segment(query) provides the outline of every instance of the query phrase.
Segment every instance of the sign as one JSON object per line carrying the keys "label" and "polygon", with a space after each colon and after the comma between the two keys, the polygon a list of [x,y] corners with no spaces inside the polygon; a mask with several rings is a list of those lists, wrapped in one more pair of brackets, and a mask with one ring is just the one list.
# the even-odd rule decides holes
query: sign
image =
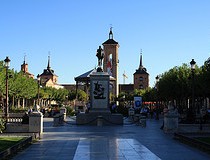
{"label": "sign", "polygon": [[134,97],[134,108],[136,109],[140,109],[142,106],[142,97]]}

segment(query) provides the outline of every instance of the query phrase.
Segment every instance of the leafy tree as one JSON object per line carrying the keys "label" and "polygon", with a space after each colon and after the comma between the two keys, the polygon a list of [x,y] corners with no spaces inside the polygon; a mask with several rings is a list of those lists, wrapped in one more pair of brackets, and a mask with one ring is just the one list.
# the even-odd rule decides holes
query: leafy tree
{"label": "leafy tree", "polygon": [[77,99],[80,101],[86,101],[87,100],[87,96],[89,96],[85,93],[86,92],[82,90],[78,90],[77,95],[78,93]]}
{"label": "leafy tree", "polygon": [[71,90],[70,92],[69,90],[68,98],[71,102],[72,101],[76,99],[76,91],[75,90]]}
{"label": "leafy tree", "polygon": [[200,75],[199,73],[198,81],[200,82],[199,85],[200,83],[199,87],[201,90],[200,89],[201,95],[203,92],[203,96],[206,97],[210,97],[210,82],[209,84],[210,80],[210,57],[209,59],[205,61],[203,66],[201,68]]}
{"label": "leafy tree", "polygon": [[159,96],[162,100],[167,100],[165,101],[176,99],[180,99],[184,98],[184,99],[189,96],[190,90],[189,78],[191,74],[191,71],[189,67],[185,64],[184,63],[181,67],[177,67],[177,66],[171,69],[167,72],[166,72],[161,76],[159,81],[157,85],[158,92]]}

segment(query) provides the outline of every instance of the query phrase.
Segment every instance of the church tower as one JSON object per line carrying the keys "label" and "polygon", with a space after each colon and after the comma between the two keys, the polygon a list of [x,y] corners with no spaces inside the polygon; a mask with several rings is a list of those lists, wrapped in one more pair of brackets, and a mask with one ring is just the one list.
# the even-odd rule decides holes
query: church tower
{"label": "church tower", "polygon": [[140,63],[139,67],[134,74],[134,89],[145,89],[149,87],[149,74],[147,72],[146,68],[143,67],[142,62],[142,52],[140,55]]}
{"label": "church tower", "polygon": [[21,71],[23,71],[23,73],[27,73],[28,71],[28,65],[25,60],[25,55],[24,57],[24,61],[22,65],[21,66]]}
{"label": "church tower", "polygon": [[44,69],[43,73],[40,75],[41,81],[42,84],[46,86],[49,85],[47,86],[51,86],[53,87],[56,83],[57,85],[58,78],[59,77],[55,74],[53,69],[51,69],[50,64],[50,56],[48,56],[48,62],[47,69]]}
{"label": "church tower", "polygon": [[115,78],[117,80],[114,82],[113,89],[113,94],[116,96],[118,96],[119,91],[118,84],[118,62],[119,64],[118,55],[118,50],[119,46],[118,42],[117,42],[113,39],[113,35],[112,28],[111,26],[109,34],[109,39],[103,43],[104,56],[103,67],[104,72],[108,72],[110,75],[111,76]]}
{"label": "church tower", "polygon": [[30,73],[29,74],[28,68],[28,64],[26,62],[25,57],[24,55],[24,60],[22,65],[21,66],[21,71],[26,75],[31,78],[34,78],[34,75]]}

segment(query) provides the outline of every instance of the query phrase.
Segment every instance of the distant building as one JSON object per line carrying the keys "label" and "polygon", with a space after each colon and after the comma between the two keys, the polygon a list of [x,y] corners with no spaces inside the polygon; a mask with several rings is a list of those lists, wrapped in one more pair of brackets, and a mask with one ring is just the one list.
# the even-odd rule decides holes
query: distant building
{"label": "distant building", "polygon": [[21,66],[21,71],[26,75],[31,78],[34,78],[34,75],[30,73],[29,73],[28,69],[28,65],[25,60],[25,56],[24,59],[24,61],[22,65]]}
{"label": "distant building", "polygon": [[130,93],[134,91],[134,89],[145,89],[149,87],[149,73],[148,75],[147,71],[145,67],[143,67],[142,60],[143,62],[142,58],[142,54],[141,52],[140,59],[140,63],[139,67],[133,75],[133,80],[134,84],[119,84],[119,92],[121,92]]}
{"label": "distant building", "polygon": [[148,75],[147,71],[145,67],[143,67],[142,62],[142,54],[141,52],[140,59],[140,63],[139,67],[133,75],[134,75],[134,89],[145,89],[149,87],[149,73]]}
{"label": "distant building", "polygon": [[130,93],[134,91],[134,84],[119,84],[119,93],[123,92],[126,93]]}
{"label": "distant building", "polygon": [[85,91],[86,90],[86,86],[83,84],[76,84],[78,85],[72,84],[59,84],[61,85],[66,89],[70,91],[76,91],[77,89]]}
{"label": "distant building", "polygon": [[42,74],[40,76],[41,85],[44,86],[50,87],[58,89],[60,88],[64,88],[63,86],[58,84],[57,81],[58,83],[58,76],[53,72],[55,71],[51,69],[50,64],[50,56],[48,56],[48,62],[47,69],[44,69]]}

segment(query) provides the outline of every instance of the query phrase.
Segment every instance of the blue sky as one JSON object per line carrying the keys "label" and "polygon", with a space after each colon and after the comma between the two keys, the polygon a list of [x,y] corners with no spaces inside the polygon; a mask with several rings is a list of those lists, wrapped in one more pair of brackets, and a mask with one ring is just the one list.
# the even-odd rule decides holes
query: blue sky
{"label": "blue sky", "polygon": [[35,75],[42,73],[47,66],[48,54],[50,50],[51,62],[51,67],[59,77],[57,81],[61,84],[75,84],[74,77],[94,68],[97,64],[96,51],[99,45],[108,39],[110,25],[112,23],[114,38],[120,45],[119,52],[119,80],[122,84],[124,70],[128,77],[125,82],[128,83],[133,83],[133,74],[138,67],[141,48],[143,52],[143,64],[150,75],[150,86],[153,86],[157,75],[163,73],[173,67],[189,63],[193,57],[200,67],[210,55],[210,0],[204,0],[129,0],[67,0],[0,0],[0,60],[4,60],[7,55],[11,60],[11,67],[18,71],[24,59],[26,53],[26,61],[29,66],[29,72]]}

